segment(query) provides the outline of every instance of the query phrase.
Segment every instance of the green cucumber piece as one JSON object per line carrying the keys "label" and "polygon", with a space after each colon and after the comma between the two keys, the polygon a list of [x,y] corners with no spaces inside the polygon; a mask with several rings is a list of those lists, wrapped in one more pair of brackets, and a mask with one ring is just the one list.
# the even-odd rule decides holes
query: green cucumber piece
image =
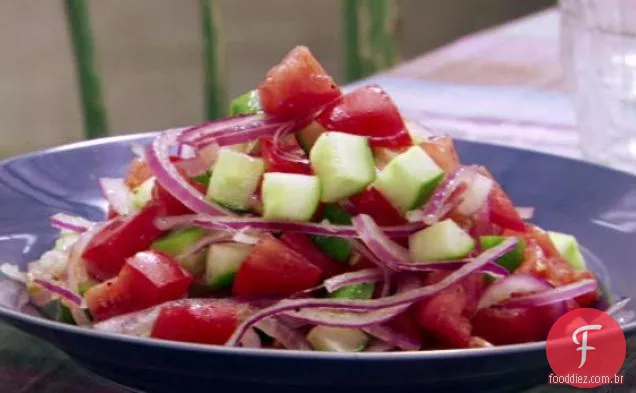
{"label": "green cucumber piece", "polygon": [[357,299],[364,300],[371,299],[373,295],[375,288],[375,283],[360,283],[358,284],[352,284],[345,287],[339,289],[328,295],[332,298]]}
{"label": "green cucumber piece", "polygon": [[263,217],[269,219],[308,221],[312,219],[319,205],[320,193],[320,180],[315,176],[296,174],[271,172],[264,175],[262,187]]}
{"label": "green cucumber piece", "polygon": [[211,173],[212,172],[208,171],[204,173],[193,177],[192,179],[197,182],[201,184],[207,188],[209,185],[210,180],[211,176]]}
{"label": "green cucumber piece", "polygon": [[159,239],[152,243],[150,249],[161,251],[176,258],[184,268],[194,275],[201,274],[205,268],[204,263],[204,259],[202,255],[193,255],[183,259],[177,257],[200,241],[207,233],[204,229],[198,228],[184,228],[172,232]]}
{"label": "green cucumber piece", "polygon": [[[524,260],[525,241],[520,237],[516,247],[516,248],[496,260],[498,264],[506,268],[509,272],[514,272]],[[489,249],[497,246],[507,238],[503,236],[481,236],[479,239],[481,247],[484,249]]]}
{"label": "green cucumber piece", "polygon": [[451,219],[447,219],[417,232],[409,237],[409,248],[411,260],[416,263],[419,261],[430,261],[445,260],[461,258],[467,255],[475,248],[475,240]]}
{"label": "green cucumber piece", "polygon": [[566,260],[575,271],[579,272],[588,270],[587,269],[586,263],[582,254],[577,240],[573,235],[559,232],[549,231],[548,234],[550,238],[562,257]]}
{"label": "green cucumber piece", "polygon": [[217,161],[210,179],[207,194],[207,198],[231,209],[243,211],[248,209],[250,205],[250,198],[257,189],[260,179],[264,171],[264,164],[262,160],[227,148],[222,148],[218,155]]}
{"label": "green cucumber piece", "polygon": [[322,188],[321,197],[321,202],[336,202],[362,191],[375,179],[376,171],[374,159],[366,137],[336,132],[323,132],[310,151],[310,160],[312,168],[320,180]]}
{"label": "green cucumber piece", "polygon": [[329,326],[319,325],[311,329],[305,338],[315,350],[335,352],[358,352],[363,350],[369,342],[369,337],[365,333],[358,329],[333,327]]}
{"label": "green cucumber piece", "polygon": [[415,209],[425,202],[444,176],[444,172],[426,153],[420,146],[413,146],[390,161],[378,175],[374,184],[375,188],[403,213]]}
{"label": "green cucumber piece", "polygon": [[314,120],[313,122],[303,129],[295,134],[297,141],[303,150],[308,154],[320,135],[327,130]]}
{"label": "green cucumber piece", "polygon": [[232,243],[220,243],[211,245],[207,254],[205,276],[205,283],[209,288],[216,289],[230,288],[234,280],[234,278],[241,264],[249,254],[251,252],[252,246],[244,244]]}
{"label": "green cucumber piece", "polygon": [[255,89],[236,97],[238,98],[233,99],[230,105],[230,116],[235,116],[241,114],[251,114],[260,112],[262,110],[258,93],[259,92]]}
{"label": "green cucumber piece", "polygon": [[[351,243],[346,239],[334,237],[314,235],[312,238],[313,243],[324,253],[331,258],[342,263],[347,263],[351,257],[352,251]],[[322,219],[328,221],[332,224],[339,225],[352,225],[351,216],[339,206],[336,204],[325,204],[324,206]]]}
{"label": "green cucumber piece", "polygon": [[87,281],[81,282],[78,285],[78,292],[80,296],[84,296],[87,291],[94,286],[98,284],[97,282],[90,279],[87,279]]}
{"label": "green cucumber piece", "polygon": [[152,193],[155,183],[155,177],[150,177],[132,191],[132,199],[131,201],[134,207],[138,209],[142,209],[152,198]]}

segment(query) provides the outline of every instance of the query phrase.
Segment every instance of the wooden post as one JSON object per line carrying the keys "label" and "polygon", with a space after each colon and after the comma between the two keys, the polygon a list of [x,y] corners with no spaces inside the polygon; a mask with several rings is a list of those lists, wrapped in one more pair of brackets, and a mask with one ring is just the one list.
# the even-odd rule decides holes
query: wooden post
{"label": "wooden post", "polygon": [[108,129],[100,79],[96,65],[93,42],[87,5],[85,0],[65,0],[66,16],[71,40],[75,58],[84,120],[84,132],[86,138],[95,138],[107,135]]}
{"label": "wooden post", "polygon": [[228,110],[227,85],[227,76],[225,72],[225,66],[224,47],[221,38],[221,34],[219,26],[219,8],[215,0],[199,0],[202,23],[202,32],[203,52],[205,112],[207,119],[214,119],[227,115]]}
{"label": "wooden post", "polygon": [[343,30],[345,34],[344,56],[346,63],[346,77],[348,82],[356,80],[393,66],[398,60],[398,0],[343,0]]}

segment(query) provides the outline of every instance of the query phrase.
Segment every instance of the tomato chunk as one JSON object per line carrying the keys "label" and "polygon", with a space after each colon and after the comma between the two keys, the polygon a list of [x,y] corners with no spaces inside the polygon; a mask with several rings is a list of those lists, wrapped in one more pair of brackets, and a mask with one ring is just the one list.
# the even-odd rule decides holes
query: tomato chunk
{"label": "tomato chunk", "polygon": [[326,255],[314,244],[309,236],[301,233],[291,232],[286,232],[279,239],[292,249],[301,255],[302,255],[310,262],[322,271],[321,279],[325,279],[338,274],[344,273],[347,268],[345,264],[339,263]]}
{"label": "tomato chunk", "polygon": [[258,89],[261,105],[265,113],[271,116],[285,120],[300,119],[318,110],[323,106],[336,99],[341,95],[340,89],[331,77],[326,72],[306,46],[298,46],[286,55],[280,63],[269,70],[264,81],[259,84]]}
{"label": "tomato chunk", "polygon": [[291,157],[283,156],[280,151],[276,151],[272,139],[268,137],[261,137],[260,142],[261,153],[265,163],[265,167],[268,172],[282,172],[286,173],[311,174],[311,168],[307,159],[298,154],[294,154],[293,150],[288,148],[284,149],[282,153],[286,153],[292,156]]}
{"label": "tomato chunk", "polygon": [[427,140],[419,145],[435,162],[439,167],[447,173],[450,173],[459,169],[461,165],[452,137],[447,136],[442,136]]}
{"label": "tomato chunk", "polygon": [[499,225],[500,227],[519,231],[524,231],[526,225],[519,215],[512,202],[500,185],[495,182],[488,197],[488,202],[490,214],[490,220],[495,224]]}
{"label": "tomato chunk", "polygon": [[152,176],[152,173],[147,163],[141,158],[137,157],[132,161],[127,174],[125,181],[125,183],[131,190],[137,187]]}
{"label": "tomato chunk", "polygon": [[[415,304],[413,310],[416,321],[424,331],[438,339],[441,343],[454,348],[466,348],[470,344],[472,327],[470,319],[475,311],[477,302],[484,286],[481,274],[474,274],[455,284],[441,291],[430,299],[426,299]],[[450,273],[446,272],[434,272],[427,281],[428,285],[439,281]]]}
{"label": "tomato chunk", "polygon": [[511,309],[496,307],[485,308],[477,312],[472,321],[474,335],[481,337],[496,345],[501,345],[539,341],[545,340],[552,325],[561,314],[558,309],[553,306],[541,306],[543,307],[525,308],[511,308]]}
{"label": "tomato chunk", "polygon": [[[166,190],[159,182],[155,182],[152,192],[152,201],[156,204],[162,206],[164,209],[164,214],[168,216],[191,214],[193,213],[191,209],[187,207]],[[206,194],[206,187],[202,184],[193,180],[188,180],[189,184],[202,194]]]}
{"label": "tomato chunk", "polygon": [[360,193],[350,197],[350,201],[358,214],[367,214],[371,216],[379,226],[391,226],[402,225],[408,222],[406,220],[398,211],[379,191],[372,187],[365,190]]}
{"label": "tomato chunk", "polygon": [[175,341],[222,345],[228,340],[240,322],[241,316],[247,310],[245,305],[226,299],[221,299],[217,301],[198,304],[179,302],[162,306],[151,332],[151,337]]}
{"label": "tomato chunk", "polygon": [[372,84],[357,89],[347,94],[326,108],[317,120],[324,128],[368,137],[372,146],[377,147],[402,148],[412,145],[412,141],[398,109],[386,92],[377,85]]}
{"label": "tomato chunk", "polygon": [[320,269],[307,260],[304,256],[293,250],[282,242],[268,234],[261,239],[241,265],[234,281],[232,291],[235,296],[246,298],[280,297],[290,295],[296,292],[311,288],[319,283],[322,273]]}
{"label": "tomato chunk", "polygon": [[148,249],[152,242],[165,233],[154,226],[154,220],[164,214],[163,206],[151,203],[135,215],[117,218],[106,226],[89,241],[82,255],[89,275],[94,279],[101,281],[108,279],[117,275],[127,259],[140,251]]}
{"label": "tomato chunk", "polygon": [[185,296],[189,287],[193,280],[191,276],[178,262],[168,255],[155,251],[144,251],[137,254],[133,257],[128,259],[118,276],[95,286],[89,289],[86,293],[85,299],[93,317],[97,320],[103,320],[118,315],[139,310],[171,300],[176,300]]}

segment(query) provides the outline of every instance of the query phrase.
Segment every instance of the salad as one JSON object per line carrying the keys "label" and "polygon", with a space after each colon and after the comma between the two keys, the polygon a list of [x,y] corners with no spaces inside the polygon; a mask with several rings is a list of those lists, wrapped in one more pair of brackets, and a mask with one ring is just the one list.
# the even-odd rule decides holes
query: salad
{"label": "salad", "polygon": [[156,136],[148,146],[134,146],[135,157],[124,179],[99,179],[109,210],[103,223],[61,213],[50,218],[53,226],[61,230],[55,246],[22,272],[9,265],[2,266],[3,273],[26,284],[32,303],[60,320],[97,330],[177,341],[233,346],[330,351],[404,351],[484,347],[545,340],[553,321],[569,310],[580,307],[605,307],[597,277],[588,270],[574,235],[547,231],[531,223],[532,209],[516,207],[485,166],[462,165],[451,139],[405,121],[387,93],[372,83],[344,94],[306,47],[297,47],[270,70],[257,88],[233,100],[230,117],[183,129],[168,130]]}

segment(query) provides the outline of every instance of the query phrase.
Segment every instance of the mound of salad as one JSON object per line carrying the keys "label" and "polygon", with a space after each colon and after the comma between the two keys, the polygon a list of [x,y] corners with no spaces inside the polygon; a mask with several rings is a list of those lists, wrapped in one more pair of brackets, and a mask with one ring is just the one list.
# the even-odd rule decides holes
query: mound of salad
{"label": "mound of salad", "polygon": [[5,264],[3,272],[26,283],[32,302],[47,311],[53,303],[57,319],[96,330],[186,342],[235,346],[348,352],[361,351],[406,351],[484,347],[545,340],[552,323],[565,312],[580,307],[603,307],[599,281],[587,268],[574,235],[544,230],[528,222],[533,209],[516,207],[485,166],[462,165],[451,139],[405,121],[387,93],[379,85],[366,85],[344,94],[306,47],[296,47],[268,72],[258,88],[233,100],[230,117],[187,128],[163,131],[147,146],[133,146],[136,155],[125,178],[99,179],[109,210],[105,222],[95,222],[62,213],[51,217],[52,225],[62,231],[54,247],[22,273]]}

